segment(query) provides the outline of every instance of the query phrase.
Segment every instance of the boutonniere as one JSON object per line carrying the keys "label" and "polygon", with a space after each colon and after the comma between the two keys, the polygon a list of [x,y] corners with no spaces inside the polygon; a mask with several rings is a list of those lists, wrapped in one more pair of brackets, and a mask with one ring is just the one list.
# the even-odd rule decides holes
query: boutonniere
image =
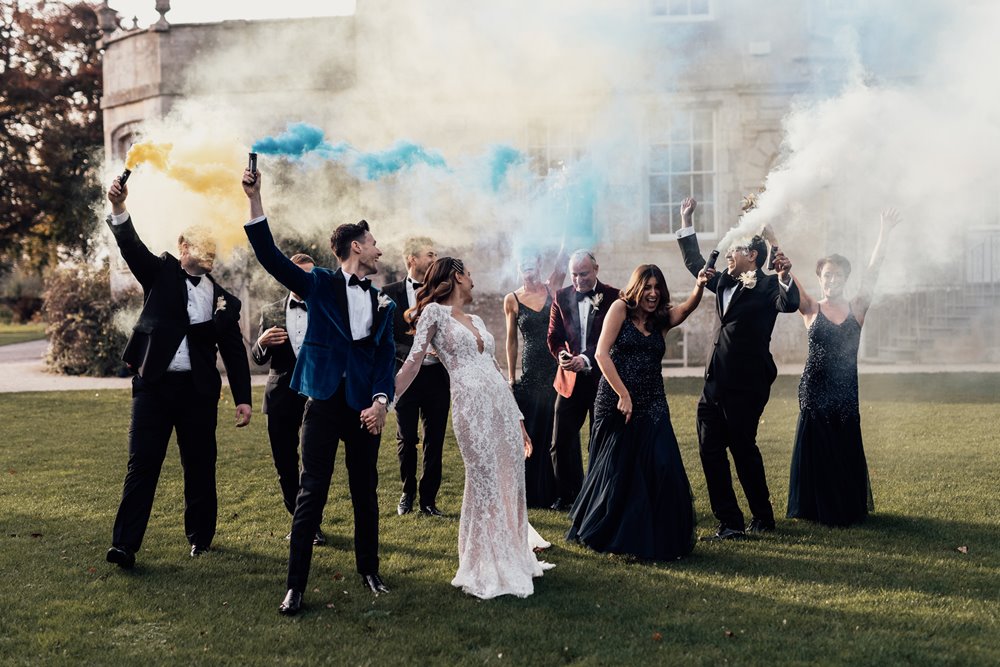
{"label": "boutonniere", "polygon": [[590,299],[593,309],[597,310],[602,302],[604,297],[604,293],[597,293]]}
{"label": "boutonniere", "polygon": [[380,293],[377,299],[378,311],[388,307],[392,300],[385,293]]}
{"label": "boutonniere", "polygon": [[738,277],[739,281],[741,282],[746,289],[752,289],[756,286],[757,282],[757,277],[755,271],[748,271],[741,273]]}
{"label": "boutonniere", "polygon": [[226,307],[226,301],[224,296],[219,296],[217,299],[215,313],[217,314],[223,311],[225,311]]}

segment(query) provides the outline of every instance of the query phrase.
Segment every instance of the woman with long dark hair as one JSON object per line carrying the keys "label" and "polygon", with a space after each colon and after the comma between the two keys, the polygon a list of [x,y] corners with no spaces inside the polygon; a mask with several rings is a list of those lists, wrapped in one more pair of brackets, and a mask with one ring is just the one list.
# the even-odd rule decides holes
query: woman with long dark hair
{"label": "woman with long dark hair", "polygon": [[529,526],[525,498],[524,458],[532,452],[532,444],[515,401],[495,359],[495,341],[479,317],[465,313],[463,307],[472,301],[473,278],[461,260],[442,256],[429,267],[423,285],[416,294],[417,304],[407,312],[407,319],[416,326],[412,351],[396,377],[396,397],[402,396],[414,378],[428,349],[432,347],[451,377],[452,423],[465,467],[466,476],[459,528],[459,568],[451,584],[474,596],[485,599],[507,594],[525,597],[533,593],[533,577],[540,576],[549,565],[538,561],[531,548],[548,546]]}
{"label": "woman with long dark hair", "polygon": [[566,537],[601,552],[629,555],[648,560],[677,559],[693,550],[695,521],[691,492],[669,416],[660,363],[665,352],[664,332],[682,323],[699,304],[704,286],[715,270],[701,270],[692,294],[680,305],[672,306],[664,275],[656,265],[643,264],[635,269],[626,287],[605,318],[595,357],[602,372],[595,405],[589,468],[580,493],[570,513],[572,525]]}

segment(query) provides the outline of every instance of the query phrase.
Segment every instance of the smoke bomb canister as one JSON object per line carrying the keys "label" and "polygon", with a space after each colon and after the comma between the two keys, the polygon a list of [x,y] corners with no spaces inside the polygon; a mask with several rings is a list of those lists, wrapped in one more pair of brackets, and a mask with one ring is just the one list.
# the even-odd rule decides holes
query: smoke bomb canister
{"label": "smoke bomb canister", "polygon": [[705,267],[710,269],[715,268],[715,264],[720,253],[717,249],[711,252],[709,258]]}
{"label": "smoke bomb canister", "polygon": [[119,179],[120,187],[124,187],[131,174],[131,170],[126,168],[123,172]]}
{"label": "smoke bomb canister", "polygon": [[257,153],[253,152],[249,152],[248,166],[251,173],[257,173]]}
{"label": "smoke bomb canister", "polygon": [[768,263],[768,269],[773,271],[777,252],[779,250],[778,246],[774,245],[770,248]]}

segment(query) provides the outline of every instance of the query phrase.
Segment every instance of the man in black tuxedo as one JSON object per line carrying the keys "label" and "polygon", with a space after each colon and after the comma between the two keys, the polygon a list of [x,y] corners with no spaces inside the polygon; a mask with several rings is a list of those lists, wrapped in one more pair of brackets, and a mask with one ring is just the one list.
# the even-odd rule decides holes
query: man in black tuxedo
{"label": "man in black tuxedo", "polygon": [[550,452],[555,476],[558,496],[551,508],[564,512],[571,507],[582,486],[583,474],[581,447],[579,433],[589,414],[592,424],[594,403],[601,373],[594,356],[605,316],[619,294],[619,289],[598,282],[598,262],[589,250],[577,250],[570,256],[569,263],[572,284],[558,291],[551,306],[546,345],[559,364],[554,384],[557,394],[554,411],[553,433]]}
{"label": "man in black tuxedo", "polygon": [[[775,523],[761,455],[756,443],[757,428],[777,371],[768,347],[778,312],[795,313],[799,304],[799,293],[790,274],[791,264],[781,251],[776,253],[774,264],[777,275],[766,275],[761,269],[768,253],[762,237],[755,236],[749,241],[730,248],[726,254],[727,269],[712,276],[706,286],[717,296],[715,342],[706,368],[704,389],[697,408],[697,426],[701,457],[713,513],[720,523],[715,534],[707,539],[730,539],[744,536],[746,531],[757,533],[773,531]],[[677,234],[686,267],[695,277],[705,265],[693,227],[694,199],[688,197],[682,204],[682,225]],[[750,525],[746,526],[733,489],[727,447],[730,451],[752,515]]]}
{"label": "man in black tuxedo", "polygon": [[216,368],[217,350],[222,355],[236,407],[236,426],[245,426],[251,418],[251,389],[247,355],[239,325],[240,301],[213,281],[209,273],[214,265],[215,245],[205,230],[190,228],[178,238],[179,258],[167,253],[156,256],[140,241],[125,206],[128,190],[116,179],[107,193],[113,209],[107,220],[126,263],[143,289],[144,305],[122,356],[133,374],[131,419],[128,444],[129,456],[122,497],[114,525],[112,546],[107,553],[106,560],[127,569],[133,566],[149,520],[159,475],[171,432],[175,431],[184,474],[184,523],[192,557],[208,551],[216,530],[217,504],[215,473],[217,449],[215,432],[222,380]]}
{"label": "man in black tuxedo", "polygon": [[[418,421],[423,420],[423,464],[419,484],[418,507],[422,513],[432,516],[444,516],[435,504],[442,477],[442,453],[450,406],[450,381],[448,373],[434,354],[427,354],[410,388],[396,404],[397,424],[397,447],[402,485],[402,493],[396,512],[402,516],[412,511],[414,499],[418,486],[416,475],[417,463]],[[394,328],[397,373],[408,356],[413,343],[412,326],[404,320],[404,312],[416,304],[416,292],[421,286],[425,273],[437,256],[432,239],[424,237],[412,237],[404,242],[403,255],[408,274],[404,280],[386,285],[383,290],[396,304]]]}
{"label": "man in black tuxedo", "polygon": [[[265,386],[262,411],[267,417],[268,436],[285,508],[293,516],[299,485],[299,435],[306,398],[289,387],[292,373],[303,343],[308,322],[307,306],[298,295],[290,292],[285,298],[267,305],[262,309],[256,342],[251,349],[251,356],[257,365],[270,364],[269,375]],[[311,271],[316,263],[308,254],[297,253],[289,259],[305,271]],[[327,541],[322,529],[317,529],[313,542],[317,546],[325,545]]]}
{"label": "man in black tuxedo", "polygon": [[395,352],[393,325],[395,303],[377,290],[366,276],[376,274],[381,253],[366,221],[338,226],[331,235],[331,247],[342,265],[336,271],[318,266],[307,272],[290,261],[275,244],[261,201],[262,173],[244,170],[242,184],[250,205],[250,221],[243,226],[260,264],[284,286],[304,299],[310,316],[303,343],[289,386],[306,397],[301,437],[301,475],[292,524],[286,594],[277,611],[290,616],[301,609],[311,563],[314,536],[319,527],[328,494],[339,441],[343,441],[354,519],[354,541],[356,565],[363,587],[377,594],[389,591],[379,574],[378,539],[377,458],[388,403],[394,395]]}

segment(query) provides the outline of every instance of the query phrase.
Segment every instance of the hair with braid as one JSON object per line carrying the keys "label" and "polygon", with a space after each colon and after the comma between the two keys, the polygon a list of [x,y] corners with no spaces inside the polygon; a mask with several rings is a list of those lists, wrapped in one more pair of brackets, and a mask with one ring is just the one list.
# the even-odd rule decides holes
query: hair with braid
{"label": "hair with braid", "polygon": [[404,319],[411,324],[410,334],[415,333],[415,327],[421,312],[430,303],[441,303],[451,295],[455,288],[455,274],[462,275],[465,271],[464,262],[460,259],[449,257],[439,257],[430,265],[424,278],[423,285],[415,292],[416,305],[405,312]]}

